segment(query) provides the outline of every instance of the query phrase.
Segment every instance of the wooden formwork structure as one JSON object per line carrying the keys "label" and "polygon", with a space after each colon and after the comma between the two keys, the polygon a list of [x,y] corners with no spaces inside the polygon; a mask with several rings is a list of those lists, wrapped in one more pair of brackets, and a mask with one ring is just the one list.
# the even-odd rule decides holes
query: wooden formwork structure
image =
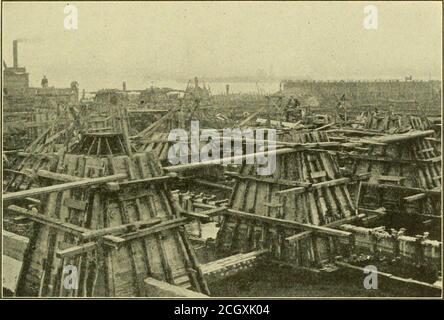
{"label": "wooden formwork structure", "polygon": [[[183,226],[189,221],[174,203],[165,183],[175,177],[164,174],[156,159],[149,153],[128,154],[124,146],[119,150],[112,149],[113,153],[106,155],[88,155],[80,154],[87,146],[77,146],[77,152],[60,155],[56,172],[42,170],[38,172],[41,181],[45,181],[48,186],[4,195],[5,202],[29,196],[40,197],[40,205],[30,210],[13,205],[8,209],[34,221],[33,232],[25,255],[17,290],[18,296],[142,296],[146,294],[143,282],[145,278],[150,277],[179,286],[190,287],[199,292],[209,293],[198,262]],[[74,266],[78,272],[78,287],[73,290],[66,289],[64,285],[65,270],[67,266]],[[116,139],[123,137],[119,134],[100,136],[104,145],[121,145]],[[81,143],[93,144],[85,138]]]}
{"label": "wooden formwork structure", "polygon": [[[355,220],[358,215],[347,188],[347,184],[351,179],[342,177],[335,159],[325,150],[294,150],[296,151],[276,156],[276,171],[269,176],[260,176],[256,174],[257,165],[243,165],[239,173],[232,175],[237,179],[228,207],[230,208],[224,218],[217,237],[216,246],[217,253],[221,256],[263,249],[270,249],[273,259],[291,261],[295,266],[308,267],[320,266],[323,261],[330,260],[337,254],[335,243],[337,237],[347,237],[351,234],[327,227]],[[287,138],[293,142],[305,143],[328,142],[328,136],[323,132],[314,131],[305,133],[293,133]]]}
{"label": "wooden formwork structure", "polygon": [[441,216],[440,190],[441,186],[441,154],[432,140],[434,133],[431,129],[427,131],[412,131],[402,134],[378,136],[371,139],[378,144],[370,144],[364,149],[358,152],[351,152],[345,156],[352,160],[350,170],[355,175],[370,174],[368,183],[355,186],[354,191],[354,196],[361,201],[363,207],[375,208],[384,207],[388,210],[420,214]]}
{"label": "wooden formwork structure", "polygon": [[61,130],[58,126],[51,126],[46,130],[36,139],[22,151],[17,151],[9,164],[8,168],[3,169],[5,183],[3,187],[3,192],[8,192],[28,189],[35,185],[34,174],[37,170],[53,170],[57,163],[58,158],[57,153],[66,150],[76,143],[77,141],[72,124]]}
{"label": "wooden formwork structure", "polygon": [[[51,124],[34,140],[22,150],[13,153],[9,162],[8,168],[4,169],[5,181],[3,191],[8,192],[32,188],[33,174],[40,169],[46,170],[50,170],[58,153],[68,150],[75,149],[75,145],[79,143],[82,132],[110,131],[115,132],[123,132],[122,124],[125,113],[115,108],[114,112],[107,111],[107,117],[103,117],[98,113],[88,113],[89,110],[84,106],[80,106],[78,110],[71,106],[58,117],[52,120]],[[90,144],[96,154],[113,154],[113,152],[108,150],[97,153],[97,149],[101,145]],[[83,139],[88,139],[88,135],[83,135]],[[93,142],[100,142],[100,137]],[[107,148],[105,144],[100,148]],[[84,154],[89,154],[87,149]],[[83,142],[79,145],[86,145]],[[100,117],[100,121],[95,117]]]}

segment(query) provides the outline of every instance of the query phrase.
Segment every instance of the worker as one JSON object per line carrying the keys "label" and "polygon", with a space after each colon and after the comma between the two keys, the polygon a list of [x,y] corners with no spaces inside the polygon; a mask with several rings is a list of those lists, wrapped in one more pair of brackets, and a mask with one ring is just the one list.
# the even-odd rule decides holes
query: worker
{"label": "worker", "polygon": [[289,121],[293,120],[294,117],[299,116],[301,115],[300,104],[299,100],[291,96],[284,110],[285,114],[285,121],[289,122]]}
{"label": "worker", "polygon": [[48,86],[48,78],[47,80],[46,75],[44,75],[41,81],[41,84],[42,88],[47,88]]}
{"label": "worker", "polygon": [[346,121],[346,115],[347,111],[345,103],[346,103],[346,98],[344,93],[339,100],[337,106],[336,105],[337,112],[339,119]]}

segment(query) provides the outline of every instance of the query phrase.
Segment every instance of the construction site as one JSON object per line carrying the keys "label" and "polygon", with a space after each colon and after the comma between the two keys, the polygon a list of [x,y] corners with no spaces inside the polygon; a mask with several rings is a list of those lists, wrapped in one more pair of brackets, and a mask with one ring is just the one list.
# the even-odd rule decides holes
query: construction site
{"label": "construction site", "polygon": [[442,298],[442,73],[442,17],[436,5],[384,3],[276,2],[168,2],[89,2],[73,3],[2,3],[6,36],[2,35],[2,299],[41,299],[130,298],[147,299],[338,298]]}
{"label": "construction site", "polygon": [[[40,88],[29,87],[29,74],[18,63],[18,43],[13,41],[13,67],[3,64],[3,295],[21,297],[194,297],[251,296],[441,296],[442,287],[441,130],[441,83],[437,81],[382,81],[354,82],[282,81],[280,90],[268,95],[241,95],[229,93],[214,95],[194,77],[185,88],[152,88],[130,91],[123,82],[121,89],[105,89],[92,93],[79,93],[79,84],[73,80],[68,88],[49,87],[44,79]],[[211,127],[216,132],[226,128],[268,132],[268,136],[221,137],[217,160],[189,161],[172,164],[170,131],[176,128],[190,134],[192,121],[198,121],[200,133]],[[376,267],[381,289],[376,294],[360,288],[368,265]],[[260,175],[260,164],[247,160],[256,158],[261,154],[275,157],[275,171]],[[190,141],[180,144],[187,161],[196,154]],[[208,137],[202,135],[197,144],[208,145]]]}

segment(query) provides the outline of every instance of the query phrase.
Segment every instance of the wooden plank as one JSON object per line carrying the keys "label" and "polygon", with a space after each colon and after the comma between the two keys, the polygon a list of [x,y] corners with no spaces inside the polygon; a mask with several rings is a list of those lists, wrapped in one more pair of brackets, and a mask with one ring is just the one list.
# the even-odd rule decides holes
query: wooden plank
{"label": "wooden plank", "polygon": [[197,292],[178,286],[162,281],[149,277],[144,280],[145,288],[145,292],[146,296],[163,297],[179,297],[200,298],[207,298],[210,297],[202,293]]}
{"label": "wooden plank", "polygon": [[430,196],[437,197],[441,197],[441,190],[440,188],[432,189],[428,189],[416,188],[401,186],[396,185],[382,184],[372,183],[362,182],[362,186],[375,188],[382,189],[389,189],[403,191],[409,191],[414,192],[425,193]]}
{"label": "wooden plank", "polygon": [[299,187],[310,186],[311,184],[306,182],[300,181],[295,181],[286,179],[282,179],[265,177],[261,177],[241,174],[233,172],[226,172],[223,174],[242,180],[249,180],[266,183],[281,185],[288,186]]}
{"label": "wooden plank", "polygon": [[433,130],[429,130],[425,131],[414,131],[403,134],[396,134],[386,135],[378,137],[372,138],[377,142],[390,143],[401,142],[413,139],[425,137],[433,135],[435,135],[435,131]]}
{"label": "wooden plank", "polygon": [[211,221],[209,216],[201,212],[193,212],[183,211],[182,209],[181,214],[191,219],[196,219],[201,221],[202,223],[206,223]]}
{"label": "wooden plank", "polygon": [[316,171],[318,172],[314,171],[316,172],[311,172],[311,174],[310,174],[312,179],[318,179],[316,178],[326,177],[327,173],[326,175],[326,171]]}
{"label": "wooden plank", "polygon": [[122,238],[126,241],[127,241],[143,237],[150,235],[154,233],[158,233],[169,229],[176,228],[183,225],[187,224],[189,221],[189,219],[185,217],[181,218],[178,218],[165,221],[152,227],[150,227],[133,232],[121,235],[121,239]]}
{"label": "wooden plank", "polygon": [[397,176],[383,175],[379,175],[377,178],[377,180],[382,181],[395,182],[399,183],[405,180],[406,178],[401,176]]}
{"label": "wooden plank", "polygon": [[429,159],[425,159],[422,161],[435,163],[437,162],[441,162],[442,161],[442,157],[440,156],[436,156],[438,157],[427,158]]}
{"label": "wooden plank", "polygon": [[290,148],[281,148],[283,149],[270,150],[262,152],[255,153],[238,156],[229,157],[212,160],[205,161],[201,162],[177,165],[162,168],[166,171],[171,172],[180,172],[189,170],[193,170],[206,167],[223,164],[226,160],[228,162],[245,161],[249,159],[254,159],[260,156],[267,156],[272,154],[279,155],[288,153],[292,153],[300,151],[296,149]]}
{"label": "wooden plank", "polygon": [[339,179],[335,179],[317,183],[313,184],[312,184],[311,188],[316,189],[318,189],[326,187],[336,186],[350,182],[350,178],[337,178]]}
{"label": "wooden plank", "polygon": [[127,231],[131,228],[149,227],[160,223],[163,221],[159,218],[150,218],[152,219],[133,222],[116,226],[104,228],[103,229],[91,230],[82,234],[82,239],[85,240],[94,238],[106,235],[118,234]]}
{"label": "wooden plank", "polygon": [[84,178],[67,174],[58,173],[45,170],[38,170],[37,172],[37,176],[40,177],[49,179],[57,181],[67,182],[71,182],[84,180]]}
{"label": "wooden plank", "polygon": [[88,202],[87,201],[79,200],[71,198],[65,198],[64,200],[64,204],[66,207],[82,211],[84,211],[86,207]]}
{"label": "wooden plank", "polygon": [[404,197],[403,200],[407,202],[413,202],[418,200],[423,199],[427,196],[425,193],[418,193],[420,194],[411,195],[413,196]]}
{"label": "wooden plank", "polygon": [[71,258],[90,251],[95,250],[96,250],[98,245],[97,242],[89,242],[79,245],[75,246],[62,250],[57,250],[56,252],[56,256],[60,258]]}
{"label": "wooden plank", "polygon": [[58,219],[54,218],[41,214],[35,213],[30,210],[25,209],[15,205],[10,205],[7,209],[25,216],[32,220],[53,228],[55,228],[61,231],[78,236],[80,236],[84,233],[90,231],[90,229],[84,228],[70,223],[64,222]]}
{"label": "wooden plank", "polygon": [[305,192],[306,192],[307,188],[303,187],[294,187],[296,188],[291,188],[282,190],[275,192],[275,194],[280,195],[285,195],[289,193],[294,194],[301,194]]}
{"label": "wooden plank", "polygon": [[232,191],[232,187],[216,183],[196,178],[192,180],[192,181],[198,184],[214,188],[222,190],[231,191]]}
{"label": "wooden plank", "polygon": [[19,261],[23,261],[23,257],[29,243],[29,239],[25,237],[21,236],[5,230],[4,229],[2,233],[3,244],[2,242],[3,248],[3,254],[9,257]]}
{"label": "wooden plank", "polygon": [[77,181],[70,182],[44,187],[36,188],[10,193],[3,194],[3,200],[8,201],[29,197],[68,190],[76,188],[85,187],[94,185],[101,184],[113,181],[126,178],[128,176],[125,174],[118,174],[114,175],[95,178],[88,178]]}

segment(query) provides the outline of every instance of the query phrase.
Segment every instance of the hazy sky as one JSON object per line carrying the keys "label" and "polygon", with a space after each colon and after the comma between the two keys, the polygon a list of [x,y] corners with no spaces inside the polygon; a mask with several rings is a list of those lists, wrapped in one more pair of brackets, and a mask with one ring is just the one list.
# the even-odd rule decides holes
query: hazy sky
{"label": "hazy sky", "polygon": [[[201,77],[243,75],[257,75],[260,71],[281,77],[292,76],[302,78],[325,79],[401,78],[411,74],[416,78],[441,78],[441,2],[279,2],[222,2],[210,3],[186,2],[124,3],[70,2],[78,7],[78,31],[65,30],[63,25],[66,2],[54,3],[3,3],[3,59],[12,66],[12,40],[18,38],[28,40],[19,44],[19,65],[27,68],[33,86],[38,86],[43,73],[50,79],[50,85],[68,86],[72,79],[79,81],[81,87],[90,90],[107,87],[121,87],[121,80],[126,80],[130,88],[147,88],[152,79],[176,75],[190,77],[196,75]],[[367,30],[363,27],[364,7],[372,3],[378,8],[378,30]]]}

